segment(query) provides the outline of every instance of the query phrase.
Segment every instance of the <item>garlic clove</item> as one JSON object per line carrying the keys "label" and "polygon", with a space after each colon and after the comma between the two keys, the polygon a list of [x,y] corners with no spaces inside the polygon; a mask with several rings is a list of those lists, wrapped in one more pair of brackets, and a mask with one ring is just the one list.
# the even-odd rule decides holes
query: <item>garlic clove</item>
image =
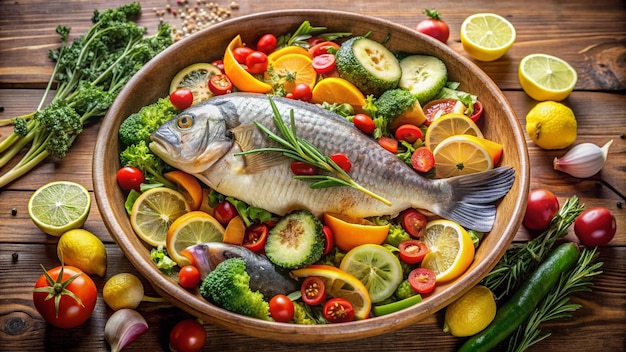
{"label": "garlic clove", "polygon": [[123,349],[127,345],[136,339],[140,335],[144,333],[148,328],[146,320],[136,311],[132,309],[124,308],[113,313],[106,323],[104,333],[105,339],[111,347],[111,352],[117,352]]}
{"label": "garlic clove", "polygon": [[599,172],[604,166],[608,153],[609,148],[613,141],[612,139],[602,147],[599,147],[592,143],[582,143],[575,146],[560,158],[555,158],[553,162],[554,169],[561,171],[578,178],[587,178],[592,176]]}

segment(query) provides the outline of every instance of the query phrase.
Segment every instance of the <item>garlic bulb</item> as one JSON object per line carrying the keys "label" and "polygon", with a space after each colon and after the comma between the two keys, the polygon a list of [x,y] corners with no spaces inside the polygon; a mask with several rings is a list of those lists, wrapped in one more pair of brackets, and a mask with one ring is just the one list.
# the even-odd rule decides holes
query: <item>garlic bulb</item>
{"label": "garlic bulb", "polygon": [[594,175],[601,170],[604,165],[608,152],[608,150],[613,141],[611,140],[601,148],[592,143],[584,143],[576,145],[561,158],[555,158],[553,163],[554,169],[561,171],[578,178],[586,178]]}
{"label": "garlic bulb", "polygon": [[148,327],[146,320],[136,311],[132,309],[124,308],[113,313],[106,323],[104,333],[105,339],[111,347],[111,352],[118,352],[146,331]]}

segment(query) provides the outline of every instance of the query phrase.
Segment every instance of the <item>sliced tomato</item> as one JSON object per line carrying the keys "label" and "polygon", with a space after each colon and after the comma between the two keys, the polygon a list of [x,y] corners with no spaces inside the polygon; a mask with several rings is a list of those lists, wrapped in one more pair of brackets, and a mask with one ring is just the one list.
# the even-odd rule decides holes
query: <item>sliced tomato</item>
{"label": "sliced tomato", "polygon": [[448,114],[453,112],[463,114],[465,110],[465,106],[459,100],[451,99],[441,99],[428,102],[423,108],[423,112],[426,117],[424,124],[428,125],[441,116]]}
{"label": "sliced tomato", "polygon": [[436,281],[436,274],[432,270],[425,268],[420,267],[415,269],[410,272],[408,278],[410,286],[417,292],[421,294],[426,294],[430,293],[435,289]]}
{"label": "sliced tomato", "polygon": [[480,101],[476,101],[473,105],[473,111],[470,117],[474,122],[478,121],[481,116],[482,116],[483,112],[484,109],[482,104]]}
{"label": "sliced tomato", "polygon": [[401,218],[402,222],[402,226],[407,233],[414,238],[419,238],[424,234],[428,220],[426,216],[415,209],[407,209],[402,213]]}
{"label": "sliced tomato", "polygon": [[335,153],[330,156],[330,159],[338,165],[344,172],[348,173],[350,170],[352,166],[352,164],[350,160],[345,154],[341,153]]}
{"label": "sliced tomato", "polygon": [[323,232],[325,239],[325,245],[323,253],[323,255],[325,255],[329,254],[332,250],[334,246],[334,236],[329,226],[324,225],[323,228]]}
{"label": "sliced tomato", "polygon": [[427,246],[424,242],[417,240],[408,240],[400,243],[398,247],[399,251],[399,256],[402,261],[408,264],[416,264],[421,262],[429,250]]}
{"label": "sliced tomato", "polygon": [[331,41],[325,41],[318,43],[313,46],[309,49],[309,53],[311,53],[313,57],[315,57],[324,54],[333,54],[340,48],[339,44],[336,43]]}
{"label": "sliced tomato", "polygon": [[383,136],[378,139],[378,143],[384,148],[389,151],[393,153],[397,153],[398,149],[398,141],[392,138],[391,138]]}
{"label": "sliced tomato", "polygon": [[414,169],[419,172],[429,172],[433,168],[435,164],[435,160],[433,152],[427,147],[423,146],[416,149],[413,153],[411,157],[411,164]]}
{"label": "sliced tomato", "polygon": [[260,253],[263,252],[267,239],[268,231],[268,227],[263,224],[257,224],[259,225],[254,225],[246,229],[245,236],[243,242],[243,246],[256,253]]}
{"label": "sliced tomato", "polygon": [[395,132],[395,138],[401,141],[405,141],[412,144],[416,142],[419,139],[423,138],[423,133],[421,129],[417,126],[410,124],[404,124],[397,128]]}
{"label": "sliced tomato", "polygon": [[323,313],[325,318],[331,323],[340,323],[353,321],[355,316],[354,309],[352,305],[348,300],[341,298],[331,298],[324,306]]}
{"label": "sliced tomato", "polygon": [[326,296],[326,286],[324,281],[320,277],[314,276],[308,276],[303,282],[301,286],[301,294],[303,302],[310,305],[317,305],[321,304],[324,300]]}
{"label": "sliced tomato", "polygon": [[318,74],[326,74],[331,72],[335,70],[336,64],[336,58],[334,54],[322,54],[314,57],[312,61],[312,65],[315,70]]}
{"label": "sliced tomato", "polygon": [[215,95],[223,95],[232,92],[233,88],[233,85],[229,78],[224,74],[213,75],[209,80],[209,90]]}

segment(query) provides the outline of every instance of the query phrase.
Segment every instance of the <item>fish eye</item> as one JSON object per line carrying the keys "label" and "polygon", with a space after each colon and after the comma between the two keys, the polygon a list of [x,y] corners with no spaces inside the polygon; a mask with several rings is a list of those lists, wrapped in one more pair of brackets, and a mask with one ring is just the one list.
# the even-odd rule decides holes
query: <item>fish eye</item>
{"label": "fish eye", "polygon": [[182,117],[178,118],[177,123],[178,128],[185,129],[191,127],[193,123],[193,119],[191,116],[185,115],[187,116],[180,116]]}

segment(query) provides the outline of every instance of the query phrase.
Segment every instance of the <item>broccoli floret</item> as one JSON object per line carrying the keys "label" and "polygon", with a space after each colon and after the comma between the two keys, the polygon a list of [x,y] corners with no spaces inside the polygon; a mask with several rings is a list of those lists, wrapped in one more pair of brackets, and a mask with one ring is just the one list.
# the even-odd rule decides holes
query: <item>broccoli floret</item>
{"label": "broccoli floret", "polygon": [[403,229],[401,225],[392,223],[390,226],[387,238],[384,242],[397,248],[401,242],[411,239],[410,235]]}
{"label": "broccoli floret", "polygon": [[143,107],[139,112],[132,114],[125,119],[120,126],[118,132],[120,140],[124,146],[136,144],[142,141],[149,143],[150,139],[150,135],[164,123],[174,117],[178,111],[171,103],[169,97],[162,97],[155,103]]}
{"label": "broccoli floret", "polygon": [[402,124],[409,123],[419,126],[424,122],[425,117],[417,97],[408,90],[403,88],[398,88],[386,91],[375,101],[377,116],[382,117],[388,120],[389,128],[393,130]]}
{"label": "broccoli floret", "polygon": [[243,259],[239,258],[230,258],[218,264],[214,270],[209,273],[200,286],[200,294],[205,298],[214,302],[219,306],[232,312],[265,320],[272,320],[269,311],[269,304],[265,301],[261,292],[257,291],[252,292],[249,286],[250,277],[246,270],[246,265]]}
{"label": "broccoli floret", "polygon": [[76,137],[82,132],[83,126],[80,115],[70,106],[64,100],[57,100],[52,102],[49,106],[42,110],[36,112],[34,119],[39,122],[48,135],[47,143],[44,149],[51,155],[58,158],[64,158]]}
{"label": "broccoli floret", "polygon": [[136,144],[130,145],[120,153],[120,161],[123,166],[134,166],[142,171],[148,183],[160,183],[169,188],[176,189],[176,186],[162,176],[163,174],[169,167],[150,150],[146,142],[142,140]]}
{"label": "broccoli floret", "polygon": [[394,296],[398,301],[420,294],[412,288],[408,280],[404,279],[398,286],[395,292],[394,291]]}

